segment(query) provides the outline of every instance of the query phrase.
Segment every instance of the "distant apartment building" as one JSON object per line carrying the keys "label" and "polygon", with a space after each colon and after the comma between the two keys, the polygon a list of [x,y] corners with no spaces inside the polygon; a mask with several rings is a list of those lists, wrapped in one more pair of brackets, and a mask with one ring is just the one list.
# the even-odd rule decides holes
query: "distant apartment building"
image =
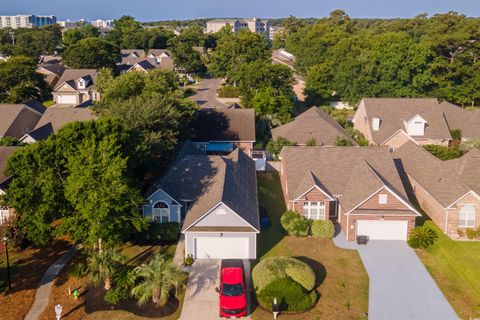
{"label": "distant apartment building", "polygon": [[282,27],[271,26],[270,29],[269,39],[270,41],[274,41],[276,36],[280,33],[284,31],[285,29],[286,28]]}
{"label": "distant apartment building", "polygon": [[91,22],[92,26],[93,26],[97,28],[111,28],[113,25],[113,20],[104,20],[100,19]]}
{"label": "distant apartment building", "polygon": [[88,23],[86,20],[82,19],[81,19],[77,21],[73,21],[66,19],[68,20],[62,21],[58,21],[58,24],[62,27],[68,29],[78,28]]}
{"label": "distant apartment building", "polygon": [[17,15],[15,16],[0,16],[0,28],[10,28],[14,29],[21,28],[29,28],[46,26],[54,24],[58,21],[55,16],[48,16],[26,15]]}
{"label": "distant apartment building", "polygon": [[215,19],[207,22],[207,33],[214,33],[219,31],[228,25],[231,27],[233,32],[238,32],[243,29],[247,29],[255,33],[260,34],[264,34],[268,40],[270,37],[270,24],[269,20],[267,20],[256,18],[248,18],[246,19]]}

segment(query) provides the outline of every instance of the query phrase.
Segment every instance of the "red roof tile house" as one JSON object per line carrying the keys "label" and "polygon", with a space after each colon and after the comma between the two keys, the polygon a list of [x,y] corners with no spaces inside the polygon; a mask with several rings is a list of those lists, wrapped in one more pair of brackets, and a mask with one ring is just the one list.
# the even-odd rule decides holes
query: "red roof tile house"
{"label": "red roof tile house", "polygon": [[289,210],[293,210],[310,219],[330,219],[339,223],[347,239],[351,241],[355,240],[357,236],[366,236],[372,240],[406,240],[410,231],[415,225],[415,218],[421,215],[408,200],[407,194],[390,152],[384,148],[336,147],[297,147],[284,147],[281,156],[281,168],[280,172],[284,196]]}
{"label": "red roof tile house", "polygon": [[449,236],[456,238],[468,228],[475,229],[480,228],[480,150],[473,149],[460,158],[446,161],[440,160],[410,141],[394,152],[397,165],[406,175],[411,186],[410,189],[415,196],[419,204],[436,224]]}

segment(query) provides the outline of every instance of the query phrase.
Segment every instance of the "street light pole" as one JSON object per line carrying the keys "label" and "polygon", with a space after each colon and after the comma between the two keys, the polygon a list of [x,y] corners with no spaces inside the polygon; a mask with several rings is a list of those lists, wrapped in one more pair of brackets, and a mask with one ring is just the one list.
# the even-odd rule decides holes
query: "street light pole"
{"label": "street light pole", "polygon": [[11,281],[10,265],[9,260],[8,243],[8,237],[4,236],[3,239],[5,242],[6,255],[7,265],[7,270],[8,284],[9,290],[12,290]]}

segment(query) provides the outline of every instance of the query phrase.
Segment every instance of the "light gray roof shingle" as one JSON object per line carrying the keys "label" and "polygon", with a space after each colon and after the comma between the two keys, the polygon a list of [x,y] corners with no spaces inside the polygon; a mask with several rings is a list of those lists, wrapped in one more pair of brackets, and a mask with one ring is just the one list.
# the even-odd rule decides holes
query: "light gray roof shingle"
{"label": "light gray roof shingle", "polygon": [[439,104],[440,105],[450,130],[460,129],[462,132],[462,137],[468,139],[480,139],[480,109],[470,111],[445,101]]}
{"label": "light gray roof shingle", "polygon": [[75,89],[77,89],[76,83],[76,79],[77,80],[81,78],[84,78],[88,80],[92,80],[92,84],[90,86],[94,85],[96,81],[97,74],[97,70],[95,69],[66,69],[63,73],[58,82],[54,90],[55,91],[56,91],[65,83],[67,83]]}
{"label": "light gray roof shingle", "polygon": [[306,145],[309,139],[315,139],[317,145],[335,145],[336,139],[338,137],[342,137],[350,141],[355,145],[356,145],[355,141],[350,137],[341,125],[321,109],[316,107],[312,107],[298,116],[292,121],[271,130],[272,136],[275,139],[279,137],[283,137],[292,142],[295,142],[299,145]]}
{"label": "light gray roof shingle", "polygon": [[189,207],[182,229],[183,231],[187,229],[206,213],[221,202],[225,204],[256,229],[259,230],[258,202],[256,184],[256,174],[254,162],[242,151],[237,149],[227,156],[188,155],[182,158],[178,158],[156,185],[155,192],[159,187],[178,201],[185,200],[190,200]]}
{"label": "light gray roof shingle", "polygon": [[305,175],[312,175],[311,180],[318,186],[333,196],[338,197],[342,208],[347,212],[354,208],[367,198],[372,195],[382,187],[386,186],[401,198],[408,203],[408,196],[389,150],[385,148],[375,147],[333,147],[329,146],[311,147],[295,146],[297,147],[285,147],[282,152],[282,160],[285,170],[287,193],[288,199],[292,200],[298,197],[315,184],[305,183]]}
{"label": "light gray roof shingle", "polygon": [[380,144],[389,138],[400,129],[406,130],[404,121],[408,121],[418,114],[427,121],[424,136],[421,138],[439,139],[450,140],[451,136],[450,131],[441,109],[437,100],[433,98],[364,98],[363,101],[365,105],[367,115],[369,119],[376,117],[380,118],[380,129],[376,131],[371,130],[373,140],[376,144]]}
{"label": "light gray roof shingle", "polygon": [[32,105],[32,108],[25,104],[0,104],[0,137],[8,137],[21,138],[26,133],[33,129],[42,116],[42,113],[37,110],[38,109],[36,104]]}
{"label": "light gray roof shingle", "polygon": [[21,149],[21,147],[11,146],[0,146],[0,189],[4,188],[9,179],[10,178],[6,176],[4,171],[5,171],[8,158],[16,151],[20,149]]}

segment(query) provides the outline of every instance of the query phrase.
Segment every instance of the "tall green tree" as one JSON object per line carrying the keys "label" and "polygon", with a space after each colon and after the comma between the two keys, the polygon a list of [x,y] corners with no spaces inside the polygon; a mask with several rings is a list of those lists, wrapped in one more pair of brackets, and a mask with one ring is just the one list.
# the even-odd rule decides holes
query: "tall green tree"
{"label": "tall green tree", "polygon": [[43,100],[49,97],[50,95],[47,84],[42,77],[42,76],[36,73],[36,63],[33,58],[22,56],[11,57],[7,62],[0,62],[0,102],[13,103],[22,103],[34,99]]}
{"label": "tall green tree", "polygon": [[115,67],[116,63],[120,61],[120,49],[109,42],[100,38],[91,37],[83,39],[76,43],[68,47],[62,55],[64,64],[72,68],[81,69],[96,69],[104,67],[111,68]]}
{"label": "tall green tree", "polygon": [[70,46],[75,44],[81,40],[88,38],[95,37],[99,37],[100,33],[99,30],[91,25],[87,25],[80,28],[69,29],[67,30],[63,33],[63,41],[64,45],[68,48]]}

